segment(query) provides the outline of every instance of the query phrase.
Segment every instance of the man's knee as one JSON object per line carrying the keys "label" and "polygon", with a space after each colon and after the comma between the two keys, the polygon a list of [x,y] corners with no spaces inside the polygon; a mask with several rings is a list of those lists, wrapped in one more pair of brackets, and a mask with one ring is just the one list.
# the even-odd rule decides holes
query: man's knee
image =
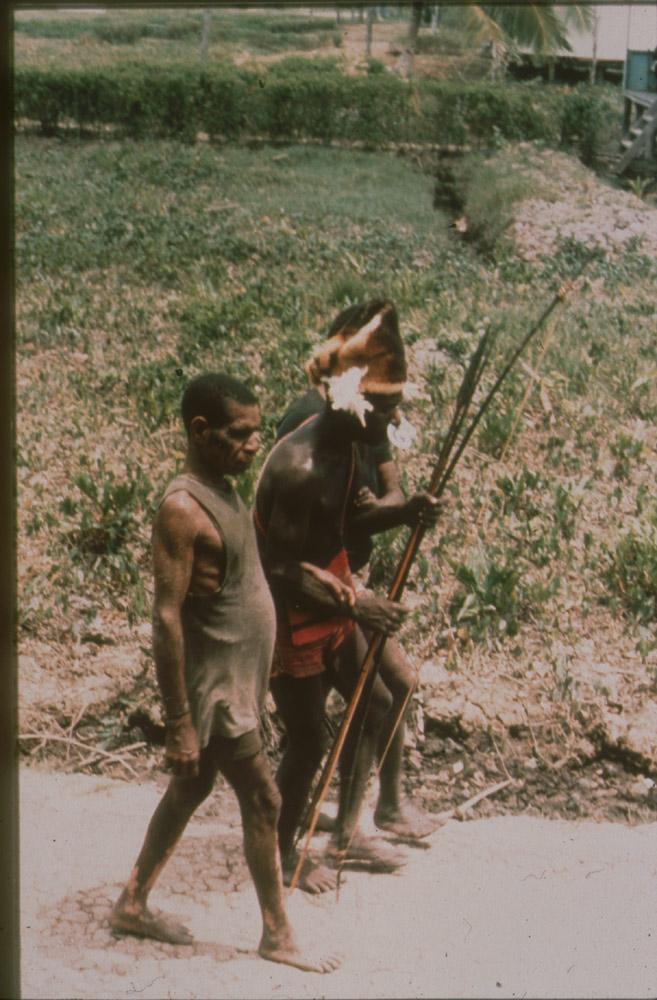
{"label": "man's knee", "polygon": [[406,673],[398,674],[390,680],[386,679],[386,684],[390,692],[394,704],[399,705],[403,702],[408,699],[410,694],[415,690],[417,684],[415,674],[414,676],[410,670]]}
{"label": "man's knee", "polygon": [[263,826],[274,828],[277,824],[281,808],[281,795],[273,779],[267,779],[246,790],[241,797],[246,818]]}
{"label": "man's knee", "polygon": [[193,811],[208,797],[214,785],[215,773],[209,769],[201,768],[199,774],[193,777],[173,777],[170,787],[170,793],[175,805],[186,811]]}
{"label": "man's knee", "polygon": [[417,674],[401,647],[393,640],[388,640],[384,650],[384,654],[380,669],[380,674],[386,686],[390,691],[396,704],[403,701],[417,684]]}
{"label": "man's knee", "polygon": [[365,728],[371,732],[379,730],[383,723],[386,717],[391,711],[393,703],[393,697],[389,690],[381,684],[376,687],[373,691],[372,698],[365,722]]}

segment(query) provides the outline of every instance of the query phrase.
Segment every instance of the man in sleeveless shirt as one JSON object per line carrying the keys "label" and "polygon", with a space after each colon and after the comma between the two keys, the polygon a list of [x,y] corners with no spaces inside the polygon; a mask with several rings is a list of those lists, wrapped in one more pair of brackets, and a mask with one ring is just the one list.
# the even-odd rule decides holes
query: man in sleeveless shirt
{"label": "man in sleeveless shirt", "polygon": [[194,812],[209,794],[220,772],[237,794],[243,822],[244,849],[262,912],[263,930],[258,952],[264,957],[310,971],[329,972],[340,963],[333,957],[308,956],[299,950],[285,913],[277,837],[280,798],[262,748],[259,721],[268,684],[275,633],[275,615],[269,589],[261,567],[251,517],[228,478],[247,471],[259,447],[260,410],[256,399],[243,384],[222,373],[195,377],[184,392],[181,411],[189,443],[183,473],[168,486],[155,518],[152,537],[154,569],[153,652],[166,718],[166,760],[174,775],[150,822],[142,849],[110,919],[114,933],[150,937],[177,945],[193,942],[189,931],[174,920],[147,907],[148,895]]}
{"label": "man in sleeveless shirt", "polygon": [[[406,612],[401,605],[370,593],[355,593],[345,546],[346,524],[356,525],[365,516],[370,534],[404,522],[387,511],[358,510],[357,442],[376,446],[385,440],[389,422],[396,422],[407,372],[394,304],[376,300],[359,307],[313,356],[308,367],[312,382],[325,385],[328,397],[323,409],[277,443],[263,466],[256,495],[255,517],[261,553],[277,610],[277,636],[271,687],[288,739],[277,777],[282,799],[279,833],[284,880],[289,882],[296,866],[295,838],[326,743],[324,706],[331,686],[348,700],[368,644],[362,630],[392,633],[400,627]],[[329,852],[336,859],[348,845],[347,861],[374,871],[394,871],[403,864],[403,856],[378,839],[365,837],[356,829],[359,813],[383,723],[391,708],[391,694],[379,676],[375,682],[371,704],[360,740],[350,736],[342,756],[338,814]],[[321,892],[335,885],[335,872],[308,860],[298,884],[308,892]],[[437,503],[426,493],[417,498],[418,516],[433,524]]]}
{"label": "man in sleeveless shirt", "polygon": [[[382,761],[379,774],[379,793],[373,819],[377,827],[410,844],[417,845],[437,827],[436,820],[410,805],[402,796],[403,749],[405,742],[405,718],[397,725],[401,709],[406,705],[405,716],[410,708],[410,694],[417,682],[417,674],[400,645],[393,637],[389,637],[384,646],[379,668],[381,678],[392,695],[392,707],[382,725],[377,750],[377,760]],[[355,518],[348,518],[345,527],[345,547],[356,590],[364,590],[367,582],[367,567],[373,547],[369,516],[380,530],[382,512],[390,519],[390,523],[415,527],[423,505],[423,495],[414,495],[407,499],[401,489],[390,442],[387,437],[382,443],[356,442],[357,466],[354,506]],[[321,412],[326,404],[325,388],[320,384],[313,386],[288,408],[277,428],[276,439],[281,439],[311,417]],[[340,312],[329,327],[328,339],[344,328],[364,307],[356,303]],[[317,830],[333,830],[334,820],[322,813]]]}

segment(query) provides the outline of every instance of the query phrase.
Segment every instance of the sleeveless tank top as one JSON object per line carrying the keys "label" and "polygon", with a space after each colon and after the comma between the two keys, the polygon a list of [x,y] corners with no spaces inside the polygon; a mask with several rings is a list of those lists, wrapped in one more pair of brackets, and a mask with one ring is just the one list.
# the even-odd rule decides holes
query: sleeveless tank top
{"label": "sleeveless tank top", "polygon": [[234,488],[223,490],[209,486],[190,474],[181,474],[171,482],[164,493],[163,499],[182,489],[197,501],[214,522],[223,540],[225,552],[225,574],[218,590],[208,595],[188,594],[181,609],[185,650],[185,678],[193,719],[201,747],[206,746],[212,733],[229,738],[236,738],[258,727],[267,692],[275,638],[276,622],[273,602],[261,565],[251,516]]}

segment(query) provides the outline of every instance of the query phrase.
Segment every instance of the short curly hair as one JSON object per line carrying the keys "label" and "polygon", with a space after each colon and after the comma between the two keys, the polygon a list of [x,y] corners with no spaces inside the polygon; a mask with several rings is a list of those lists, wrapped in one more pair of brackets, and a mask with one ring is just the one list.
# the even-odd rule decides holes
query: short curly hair
{"label": "short curly hair", "polygon": [[206,418],[210,426],[216,428],[224,426],[230,419],[225,403],[230,400],[243,405],[258,405],[258,399],[244,383],[226,373],[209,372],[199,375],[191,380],[184,391],[181,406],[182,417],[186,432],[189,434],[191,422],[198,415]]}

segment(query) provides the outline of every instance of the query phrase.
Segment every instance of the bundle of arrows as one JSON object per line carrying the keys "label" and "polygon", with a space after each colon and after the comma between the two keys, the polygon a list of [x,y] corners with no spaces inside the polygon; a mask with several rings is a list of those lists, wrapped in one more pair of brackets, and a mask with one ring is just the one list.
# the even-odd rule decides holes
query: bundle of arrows
{"label": "bundle of arrows", "polygon": [[[458,391],[452,418],[440,445],[427,491],[437,500],[442,496],[469,441],[502,385],[522,354],[558,306],[565,301],[573,290],[576,282],[596,254],[590,254],[567,282],[559,288],[534,324],[513,350],[468,423],[467,419],[474,398],[490,359],[497,331],[491,324],[484,332],[471,358]],[[360,740],[386,638],[383,633],[375,633],[371,640],[359,671],[356,683],[336,735],[318,779],[301,828],[301,836],[305,832],[305,839],[290,886],[290,892],[295,888],[307,857],[310,843],[315,832],[320,813],[347,738],[353,727]],[[390,600],[399,602],[426,529],[419,522],[411,533],[395,573],[387,595]],[[379,763],[379,770],[401,722],[414,689],[411,688],[399,712],[383,756]],[[346,843],[339,854],[345,858],[350,845]],[[348,777],[346,796],[350,794]]]}

